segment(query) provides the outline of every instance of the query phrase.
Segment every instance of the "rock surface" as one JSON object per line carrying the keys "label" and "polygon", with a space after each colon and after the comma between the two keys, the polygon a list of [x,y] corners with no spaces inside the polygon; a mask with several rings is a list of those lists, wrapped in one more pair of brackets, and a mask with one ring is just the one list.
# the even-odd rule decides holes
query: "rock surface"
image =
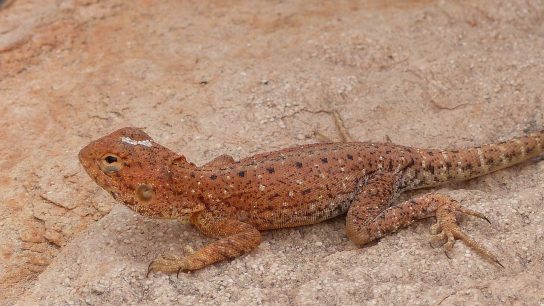
{"label": "rock surface", "polygon": [[483,211],[494,222],[490,225],[465,217],[461,224],[468,233],[497,253],[505,268],[501,269],[485,261],[458,242],[451,260],[428,244],[430,221],[424,221],[358,250],[346,239],[342,217],[309,227],[265,232],[265,242],[252,254],[190,274],[174,275],[153,274],[145,278],[147,263],[162,253],[181,253],[186,244],[199,248],[209,240],[192,228],[176,222],[144,219],[118,204],[90,180],[77,162],[77,151],[89,141],[124,126],[141,126],[159,142],[184,154],[199,165],[225,152],[239,158],[258,152],[315,141],[314,131],[339,139],[331,111],[338,111],[351,135],[358,140],[382,141],[387,134],[394,142],[405,145],[440,148],[481,144],[544,128],[543,84],[544,74],[544,4],[540,1],[484,1],[453,3],[445,1],[337,1],[333,2],[177,1],[66,0],[14,1],[0,9],[0,172],[0,304],[94,304],[291,304],[295,305],[336,304],[543,304],[544,296],[544,162],[536,161],[444,189],[468,207]]}

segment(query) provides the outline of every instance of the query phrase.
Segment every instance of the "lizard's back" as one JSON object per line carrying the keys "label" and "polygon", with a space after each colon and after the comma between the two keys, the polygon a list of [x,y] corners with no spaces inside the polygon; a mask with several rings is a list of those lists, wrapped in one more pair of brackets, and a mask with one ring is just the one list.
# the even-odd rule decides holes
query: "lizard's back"
{"label": "lizard's back", "polygon": [[357,191],[364,183],[364,179],[379,170],[397,171],[409,162],[408,156],[413,153],[410,148],[388,144],[376,144],[359,142],[347,143],[312,144],[294,147],[268,153],[258,154],[222,167],[201,167],[194,175],[198,180],[196,185],[205,193],[204,200],[210,209],[256,226],[259,230],[296,226],[320,222],[346,212]]}
{"label": "lizard's back", "polygon": [[372,175],[382,173],[400,173],[397,189],[399,193],[405,190],[436,186],[447,182],[464,180],[498,170],[539,154],[542,150],[542,132],[521,137],[505,142],[458,150],[419,149],[387,143],[374,143],[362,142],[315,144],[292,147],[277,151],[255,155],[221,167],[199,168],[197,185],[205,195],[204,200],[212,210],[251,224],[261,230],[312,224],[337,216],[346,212],[358,192]]}

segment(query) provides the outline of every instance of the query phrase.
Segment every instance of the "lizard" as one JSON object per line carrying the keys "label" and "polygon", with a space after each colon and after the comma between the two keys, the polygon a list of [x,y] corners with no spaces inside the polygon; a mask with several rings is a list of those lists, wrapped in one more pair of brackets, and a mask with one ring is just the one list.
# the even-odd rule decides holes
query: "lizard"
{"label": "lizard", "polygon": [[217,239],[205,246],[184,256],[162,255],[151,262],[147,270],[174,273],[194,271],[227,259],[233,259],[256,248],[262,240],[261,231],[314,224],[346,213],[346,235],[356,245],[361,246],[407,226],[420,219],[435,217],[437,221],[431,227],[431,241],[443,245],[447,256],[452,249],[456,240],[460,240],[483,257],[498,265],[503,266],[494,254],[462,231],[455,218],[462,213],[490,221],[484,214],[465,207],[449,195],[433,192],[399,203],[395,200],[404,191],[437,186],[451,182],[464,181],[540,156],[544,149],[544,130],[500,142],[456,150],[423,149],[397,145],[389,141],[382,143],[360,142],[306,144],[251,156],[237,161],[229,155],[221,155],[200,167],[180,155],[157,143],[140,128],[125,127],[92,142],[79,151],[80,163],[92,179],[116,199],[141,215],[154,218],[176,219],[193,225],[205,235]]}

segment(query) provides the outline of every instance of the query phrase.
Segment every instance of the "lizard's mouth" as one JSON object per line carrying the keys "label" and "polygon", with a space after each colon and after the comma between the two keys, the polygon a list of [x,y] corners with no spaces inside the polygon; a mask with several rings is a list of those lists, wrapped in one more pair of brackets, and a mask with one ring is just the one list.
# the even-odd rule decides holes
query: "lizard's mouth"
{"label": "lizard's mouth", "polygon": [[112,190],[107,190],[115,200],[118,200],[118,193]]}

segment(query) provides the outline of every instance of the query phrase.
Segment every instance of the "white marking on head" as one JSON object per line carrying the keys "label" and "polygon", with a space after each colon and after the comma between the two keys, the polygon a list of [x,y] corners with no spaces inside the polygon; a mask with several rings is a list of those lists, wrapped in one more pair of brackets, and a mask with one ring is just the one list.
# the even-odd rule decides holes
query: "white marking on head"
{"label": "white marking on head", "polygon": [[133,145],[140,145],[148,147],[152,147],[152,144],[150,140],[143,140],[141,141],[135,140],[129,137],[121,137],[121,141],[128,144]]}

